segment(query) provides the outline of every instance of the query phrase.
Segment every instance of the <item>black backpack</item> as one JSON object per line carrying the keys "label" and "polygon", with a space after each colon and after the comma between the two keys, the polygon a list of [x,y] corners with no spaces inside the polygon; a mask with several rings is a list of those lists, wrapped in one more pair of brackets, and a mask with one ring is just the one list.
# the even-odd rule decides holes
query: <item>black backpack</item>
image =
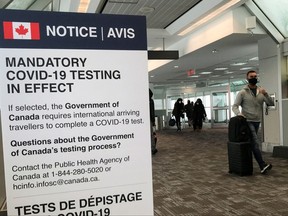
{"label": "black backpack", "polygon": [[228,127],[228,138],[230,142],[245,142],[249,140],[250,138],[250,130],[246,120],[247,119],[242,116],[235,116],[230,119]]}

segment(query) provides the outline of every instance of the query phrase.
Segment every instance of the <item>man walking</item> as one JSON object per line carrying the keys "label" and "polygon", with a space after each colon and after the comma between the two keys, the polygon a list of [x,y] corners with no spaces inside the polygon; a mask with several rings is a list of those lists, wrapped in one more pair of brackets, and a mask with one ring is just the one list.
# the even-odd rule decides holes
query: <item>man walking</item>
{"label": "man walking", "polygon": [[[232,107],[233,112],[237,115],[241,115],[245,117],[251,132],[251,137],[252,151],[255,158],[260,168],[262,175],[272,168],[272,164],[268,164],[263,160],[261,152],[259,148],[260,142],[257,135],[260,124],[262,117],[263,109],[263,105],[264,101],[268,107],[274,105],[273,99],[270,97],[264,88],[257,86],[258,78],[257,80],[257,75],[256,71],[248,71],[246,76],[248,83],[237,95],[233,106]],[[243,107],[240,113],[239,106]]]}

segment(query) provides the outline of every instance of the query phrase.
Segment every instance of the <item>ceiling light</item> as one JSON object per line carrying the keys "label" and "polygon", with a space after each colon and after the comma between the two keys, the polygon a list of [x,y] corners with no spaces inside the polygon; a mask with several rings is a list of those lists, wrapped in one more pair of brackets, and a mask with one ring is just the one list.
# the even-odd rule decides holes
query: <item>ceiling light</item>
{"label": "ceiling light", "polygon": [[188,33],[195,29],[201,25],[207,22],[213,18],[220,14],[227,9],[239,2],[241,0],[231,0],[226,4],[212,12],[202,19],[201,19],[197,22],[192,24],[192,25],[185,29],[177,35],[182,36],[183,36]]}
{"label": "ceiling light", "polygon": [[201,74],[211,74],[213,72],[205,71],[203,72],[199,73]]}
{"label": "ceiling light", "polygon": [[214,50],[213,48],[212,53],[214,53],[214,54],[219,52],[219,50],[215,49]]}
{"label": "ceiling light", "polygon": [[175,65],[174,68],[179,68],[179,66],[177,65]]}
{"label": "ceiling light", "polygon": [[227,74],[231,74],[235,72],[230,71],[227,71],[223,73]]}
{"label": "ceiling light", "polygon": [[199,77],[199,75],[198,75],[193,75],[188,77],[195,78]]}
{"label": "ceiling light", "polygon": [[230,64],[232,66],[241,66],[247,64],[247,62],[239,62]]}
{"label": "ceiling light", "polygon": [[253,68],[251,67],[243,67],[245,68],[240,68],[240,70],[249,70]]}
{"label": "ceiling light", "polygon": [[79,4],[78,11],[78,12],[85,13],[87,12],[88,7],[90,3],[90,0],[81,0]]}
{"label": "ceiling light", "polygon": [[216,68],[213,70],[219,70],[217,71],[222,70],[227,70],[229,68],[222,67],[218,67],[220,68]]}

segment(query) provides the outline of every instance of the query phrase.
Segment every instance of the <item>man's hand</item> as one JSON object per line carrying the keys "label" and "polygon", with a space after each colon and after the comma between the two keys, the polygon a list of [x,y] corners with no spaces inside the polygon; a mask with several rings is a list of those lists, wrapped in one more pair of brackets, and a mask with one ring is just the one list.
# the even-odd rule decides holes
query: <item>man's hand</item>
{"label": "man's hand", "polygon": [[268,94],[264,88],[260,88],[259,92],[263,94],[265,96]]}

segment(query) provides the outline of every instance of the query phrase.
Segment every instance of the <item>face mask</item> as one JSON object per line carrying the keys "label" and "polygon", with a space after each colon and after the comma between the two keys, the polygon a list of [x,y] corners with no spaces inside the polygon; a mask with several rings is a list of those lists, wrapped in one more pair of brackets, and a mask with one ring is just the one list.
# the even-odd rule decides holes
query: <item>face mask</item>
{"label": "face mask", "polygon": [[258,81],[257,78],[250,78],[252,79],[248,79],[249,84],[256,85],[257,81]]}

